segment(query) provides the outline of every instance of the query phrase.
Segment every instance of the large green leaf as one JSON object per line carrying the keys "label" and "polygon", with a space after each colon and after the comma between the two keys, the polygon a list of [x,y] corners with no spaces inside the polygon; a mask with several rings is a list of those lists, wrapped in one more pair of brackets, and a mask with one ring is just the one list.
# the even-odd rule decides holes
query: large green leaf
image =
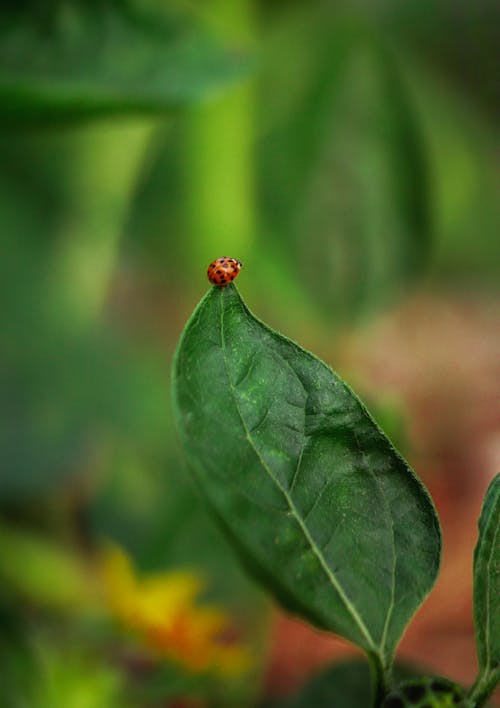
{"label": "large green leaf", "polygon": [[171,11],[160,10],[154,15],[141,9],[134,9],[131,2],[116,0],[55,2],[42,3],[25,2],[13,6],[5,5],[0,11],[0,121],[11,125],[37,124],[46,120],[77,118],[109,113],[166,111],[198,98],[241,73],[243,66],[241,55],[227,51],[192,20]]}
{"label": "large green leaf", "polygon": [[247,309],[233,284],[223,289],[213,288],[199,305],[185,329],[177,353],[174,370],[176,416],[188,461],[214,512],[250,568],[286,607],[322,628],[334,631],[356,643],[387,666],[405,626],[432,586],[438,570],[441,540],[437,516],[426,490],[346,384],[321,361],[258,321]]}
{"label": "large green leaf", "polygon": [[500,518],[500,473],[493,480],[488,489],[483,506],[479,522],[479,537],[474,556],[474,614],[480,672],[472,695],[488,695],[500,680]]}
{"label": "large green leaf", "polygon": [[[263,78],[267,123],[262,143],[262,185],[264,218],[271,234],[283,238],[283,261],[300,273],[300,282],[306,286],[307,297],[312,297],[327,311],[329,318],[348,318],[384,305],[400,296],[427,265],[430,248],[430,207],[425,148],[401,63],[387,48],[380,37],[356,22],[339,20],[333,11],[318,13],[305,4],[285,37],[271,38],[276,47]],[[290,55],[284,48],[284,39],[296,46],[290,71]],[[322,278],[317,276],[320,261]]]}

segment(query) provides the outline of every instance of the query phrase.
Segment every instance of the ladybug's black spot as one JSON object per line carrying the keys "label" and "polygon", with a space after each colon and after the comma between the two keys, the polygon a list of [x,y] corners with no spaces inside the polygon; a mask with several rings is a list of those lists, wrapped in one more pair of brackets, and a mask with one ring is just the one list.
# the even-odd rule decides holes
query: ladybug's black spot
{"label": "ladybug's black spot", "polygon": [[412,686],[407,686],[402,689],[403,693],[409,700],[413,701],[417,701],[425,697],[426,691],[426,687],[422,685],[410,685]]}
{"label": "ladybug's black spot", "polygon": [[217,275],[222,275],[223,273],[224,272],[220,269],[217,269],[216,272]]}

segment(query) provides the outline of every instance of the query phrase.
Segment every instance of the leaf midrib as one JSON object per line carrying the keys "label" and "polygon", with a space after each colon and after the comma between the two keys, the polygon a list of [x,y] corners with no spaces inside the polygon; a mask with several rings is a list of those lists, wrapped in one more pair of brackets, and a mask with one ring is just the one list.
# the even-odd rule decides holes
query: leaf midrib
{"label": "leaf midrib", "polygon": [[248,441],[264,470],[283,495],[288,505],[290,511],[314,554],[318,559],[323,570],[331,584],[341,599],[358,628],[368,643],[370,649],[376,653],[380,651],[376,645],[364,621],[350,600],[333,572],[328,565],[326,560],[305,525],[290,495],[262,458],[254,442],[241,412],[238,402],[237,393],[229,373],[226,354],[224,336],[224,309],[222,301],[223,289],[221,289],[219,300],[220,306],[221,340],[221,350],[226,374],[236,410],[240,419]]}

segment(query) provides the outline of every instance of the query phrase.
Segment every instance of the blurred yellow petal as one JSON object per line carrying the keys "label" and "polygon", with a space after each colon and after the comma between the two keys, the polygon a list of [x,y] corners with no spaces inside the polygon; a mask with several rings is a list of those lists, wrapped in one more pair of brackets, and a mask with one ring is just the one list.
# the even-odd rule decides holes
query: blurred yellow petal
{"label": "blurred yellow petal", "polygon": [[106,584],[110,592],[116,591],[131,590],[135,585],[135,580],[133,568],[127,555],[119,548],[113,545],[108,545],[102,555],[102,570]]}
{"label": "blurred yellow petal", "polygon": [[137,607],[144,623],[166,623],[171,619],[175,617],[177,613],[193,603],[203,586],[201,579],[193,573],[183,572],[172,572],[138,581],[136,597]]}
{"label": "blurred yellow petal", "polygon": [[153,650],[159,655],[181,663],[185,668],[197,672],[211,671],[228,676],[241,674],[250,667],[250,656],[246,649],[235,642],[227,642],[227,635],[231,628],[228,616],[217,607],[196,605],[196,600],[204,586],[203,578],[194,572],[180,571],[150,574],[143,577],[137,576],[130,560],[122,550],[111,545],[103,555],[102,574],[107,600],[111,613],[126,627],[132,630]]}
{"label": "blurred yellow petal", "polygon": [[141,580],[142,590],[155,594],[167,594],[173,601],[177,598],[182,600],[187,599],[191,599],[198,595],[205,585],[200,575],[192,572],[184,571],[172,571],[165,573],[151,574]]}
{"label": "blurred yellow petal", "polygon": [[102,556],[101,569],[106,599],[113,613],[123,620],[127,621],[134,613],[136,593],[137,591],[133,568],[128,557],[122,550],[115,546],[109,545],[104,551]]}

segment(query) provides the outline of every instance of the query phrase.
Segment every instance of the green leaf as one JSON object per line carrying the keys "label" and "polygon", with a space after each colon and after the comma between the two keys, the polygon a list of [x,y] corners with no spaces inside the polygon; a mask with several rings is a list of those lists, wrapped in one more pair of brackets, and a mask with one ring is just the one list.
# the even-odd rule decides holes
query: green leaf
{"label": "green leaf", "polygon": [[438,519],[428,493],[347,385],[321,361],[264,325],[249,312],[233,284],[223,288],[213,288],[201,302],[186,327],[176,354],[174,380],[176,417],[188,461],[212,509],[245,562],[285,607],[324,629],[334,631],[364,648],[386,667],[409,620],[434,583],[438,569],[441,543]]}
{"label": "green leaf", "polygon": [[169,110],[198,99],[222,84],[239,76],[244,68],[241,54],[226,51],[205,31],[185,16],[164,10],[153,15],[119,0],[103,0],[99,2],[23,3],[14,8],[7,6],[0,9],[0,122],[9,125],[37,125],[41,122],[91,117],[97,115],[131,112],[151,113]]}
{"label": "green leaf", "polygon": [[478,679],[472,691],[472,697],[488,697],[500,680],[500,510],[500,473],[493,480],[488,488],[479,521],[479,537],[474,556],[474,612],[477,646],[480,669]]}
{"label": "green leaf", "polygon": [[8,670],[8,682],[2,681],[0,688],[0,700],[3,708],[18,708],[28,705],[32,708],[46,708],[50,706],[62,706],[69,708],[131,708],[132,704],[129,698],[130,689],[124,685],[123,676],[118,669],[107,664],[105,659],[77,646],[74,640],[69,640],[64,644],[56,639],[49,633],[38,632],[37,636],[32,629],[25,651],[17,649],[14,657],[10,656],[9,646],[0,658],[10,662],[1,666],[16,671],[13,677]]}
{"label": "green leaf", "polygon": [[8,595],[9,590],[14,591],[34,605],[44,608],[48,607],[58,610],[77,611],[81,613],[83,608],[93,605],[93,589],[87,566],[68,549],[46,537],[5,524],[0,524],[0,580],[4,595]]}
{"label": "green leaf", "polygon": [[[264,76],[266,96],[266,115],[276,116],[263,140],[262,163],[263,205],[269,231],[283,240],[283,258],[300,270],[300,281],[305,285],[306,295],[326,310],[329,318],[348,318],[384,305],[398,298],[427,266],[430,253],[430,206],[425,149],[402,65],[379,36],[355,21],[344,21],[303,7],[284,39],[298,48],[293,57],[293,72],[289,71],[290,57],[280,42],[273,54],[274,62]],[[317,276],[320,261],[322,278]]]}

